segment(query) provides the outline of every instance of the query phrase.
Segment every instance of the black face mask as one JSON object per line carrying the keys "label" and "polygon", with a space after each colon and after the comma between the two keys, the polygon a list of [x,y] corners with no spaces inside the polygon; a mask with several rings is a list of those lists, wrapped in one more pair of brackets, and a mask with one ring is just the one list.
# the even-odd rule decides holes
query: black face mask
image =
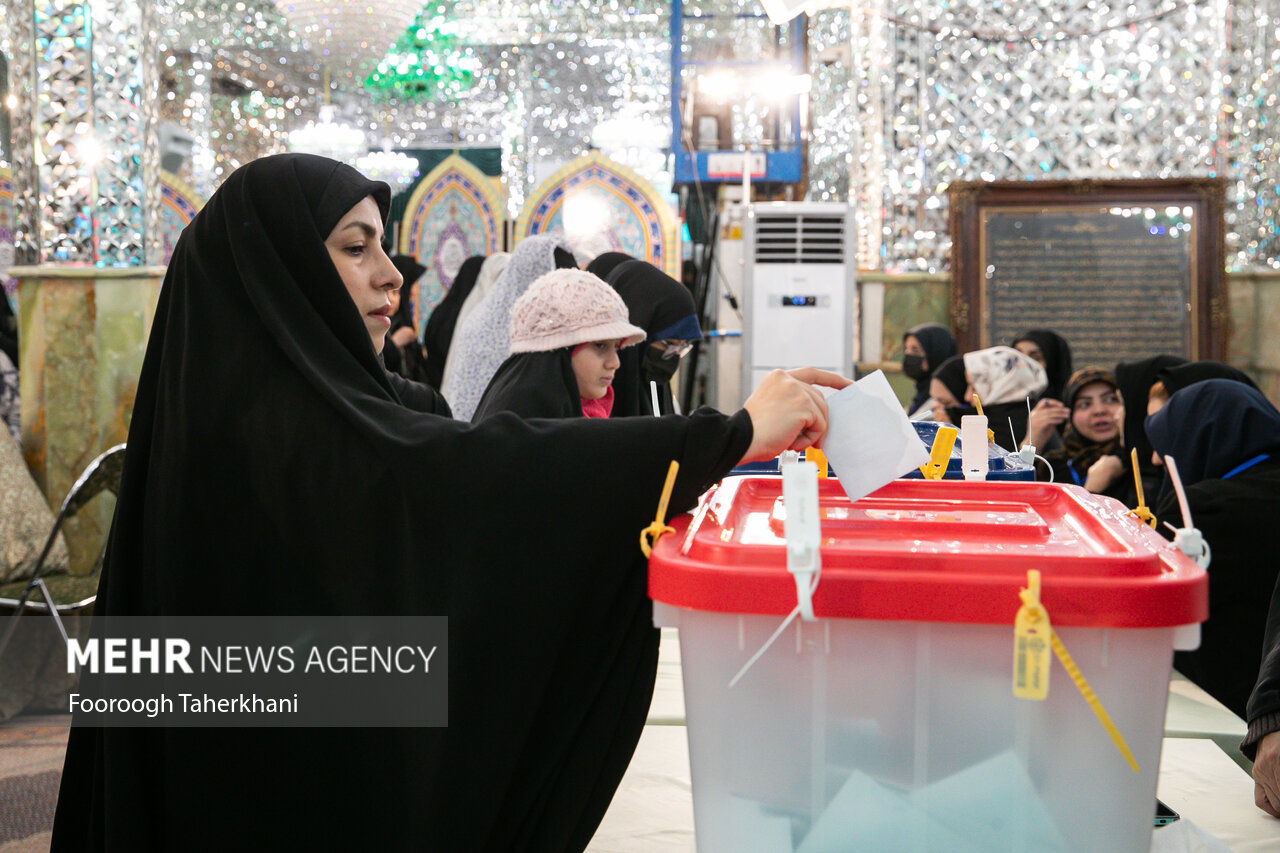
{"label": "black face mask", "polygon": [[652,379],[659,379],[669,381],[679,367],[680,359],[675,357],[669,358],[664,358],[662,349],[647,345],[643,361],[643,367],[646,377]]}
{"label": "black face mask", "polygon": [[958,407],[946,407],[945,410],[948,418],[953,425],[959,428],[961,424],[961,417],[968,415],[977,415],[977,410],[971,406],[960,406]]}
{"label": "black face mask", "polygon": [[924,367],[925,357],[923,356],[909,354],[904,356],[902,364],[902,370],[905,375],[911,379],[918,381],[930,375]]}

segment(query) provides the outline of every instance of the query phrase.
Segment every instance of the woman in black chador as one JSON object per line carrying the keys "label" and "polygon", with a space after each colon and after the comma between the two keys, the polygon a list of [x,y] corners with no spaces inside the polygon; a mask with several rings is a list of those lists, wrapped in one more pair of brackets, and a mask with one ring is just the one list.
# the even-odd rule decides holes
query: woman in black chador
{"label": "woman in black chador", "polygon": [[443,371],[461,309],[474,288],[485,260],[485,256],[477,255],[469,258],[462,264],[448,292],[432,312],[425,326],[423,340],[427,356],[425,382],[438,390],[442,386]]}
{"label": "woman in black chador", "polygon": [[[1280,412],[1256,389],[1235,380],[1213,379],[1192,384],[1172,395],[1165,406],[1145,420],[1146,433],[1158,455],[1175,458],[1192,520],[1211,550],[1208,620],[1201,627],[1201,643],[1195,650],[1175,653],[1174,666],[1239,716],[1252,720],[1257,714],[1246,715],[1246,706],[1261,664],[1271,596],[1277,582],[1278,567],[1268,535],[1280,512]],[[1153,502],[1158,520],[1183,527],[1177,497],[1167,475],[1159,499]],[[1169,536],[1168,529],[1163,523],[1157,529]]]}
{"label": "woman in black chador", "polygon": [[[702,336],[693,298],[683,285],[649,263],[630,259],[609,269],[607,280],[621,296],[629,311],[630,322],[645,330],[647,337],[642,345],[625,350],[619,354],[621,362],[614,384],[616,389],[612,417],[626,417],[638,415],[666,415],[675,412],[671,382],[682,358]],[[659,411],[654,411],[653,397],[656,390]]]}
{"label": "woman in black chador", "polygon": [[848,381],[818,371],[776,372],[734,416],[703,409],[687,418],[529,422],[501,413],[476,426],[453,420],[435,392],[386,373],[377,356],[390,322],[388,293],[402,281],[381,247],[390,188],[326,158],[291,153],[258,160],[232,173],[183,233],[168,268],[138,386],[121,487],[97,604],[101,615],[444,615],[449,625],[449,724],[447,728],[219,729],[72,728],[54,830],[53,850],[335,850],[570,851],[585,848],[608,804],[643,728],[658,650],[637,532],[651,520],[670,459],[682,463],[671,505],[678,512],[743,458],[759,459],[821,439],[827,423],[821,394],[802,378],[842,386]]}

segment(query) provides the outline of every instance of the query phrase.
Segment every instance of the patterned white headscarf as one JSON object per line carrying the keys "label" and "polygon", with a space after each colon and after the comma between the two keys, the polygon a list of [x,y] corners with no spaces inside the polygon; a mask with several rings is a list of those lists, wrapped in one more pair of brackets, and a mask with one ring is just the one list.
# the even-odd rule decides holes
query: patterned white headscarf
{"label": "patterned white headscarf", "polygon": [[[474,286],[466,298],[455,321],[455,338],[464,321],[485,298],[509,262],[510,253],[501,252],[488,256],[483,263]],[[457,383],[456,374],[458,361],[454,354],[458,352],[451,342],[450,349],[446,356],[445,365],[442,375],[441,384],[442,389],[447,385],[452,387]]]}
{"label": "patterned white headscarf", "polygon": [[510,253],[500,252],[487,256],[483,263],[474,286],[461,307],[458,317],[455,323],[455,327],[479,305],[490,291],[510,260]]}
{"label": "patterned white headscarf", "polygon": [[518,244],[494,285],[469,314],[459,321],[446,365],[441,390],[456,419],[469,422],[489,382],[509,354],[511,310],[515,302],[537,278],[555,269],[554,248],[565,248],[562,238],[550,235],[536,235],[526,238]]}
{"label": "patterned white headscarf", "polygon": [[[1034,399],[1047,388],[1048,382],[1044,368],[1028,356],[1010,347],[997,346],[964,354],[963,359],[966,371],[975,392],[984,406],[1025,400],[1028,396]],[[973,401],[961,401],[968,405]]]}

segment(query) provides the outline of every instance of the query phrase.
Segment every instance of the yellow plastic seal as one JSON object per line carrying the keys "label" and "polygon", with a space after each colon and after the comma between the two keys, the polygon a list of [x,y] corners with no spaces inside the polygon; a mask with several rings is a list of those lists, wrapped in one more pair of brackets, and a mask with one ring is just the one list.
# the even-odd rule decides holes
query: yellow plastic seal
{"label": "yellow plastic seal", "polygon": [[919,467],[924,478],[930,480],[943,480],[954,445],[958,435],[958,430],[953,426],[939,426],[935,434],[935,438],[931,448],[929,461]]}
{"label": "yellow plastic seal", "polygon": [[824,453],[817,448],[811,446],[805,450],[805,460],[814,463],[818,469],[817,476],[820,479],[827,478],[829,473],[829,463]]}
{"label": "yellow plastic seal", "polygon": [[1015,648],[1013,692],[1016,697],[1035,700],[1045,700],[1048,690],[1049,650],[1054,653],[1126,762],[1135,773],[1139,772],[1139,766],[1129,747],[1085,677],[1050,625],[1047,612],[1040,601],[1040,572],[1029,569],[1026,588],[1020,590],[1019,596],[1022,603],[1015,620]]}
{"label": "yellow plastic seal", "polygon": [[1131,453],[1131,458],[1137,498],[1137,506],[1130,513],[1154,529],[1157,523],[1155,516],[1145,504],[1145,500],[1140,473],[1137,448],[1132,448]]}
{"label": "yellow plastic seal", "polygon": [[[972,396],[978,415],[984,416],[983,408],[978,394],[974,393]],[[989,427],[988,430],[988,439],[989,443],[995,443],[994,430]]]}
{"label": "yellow plastic seal", "polygon": [[1015,620],[1015,639],[1013,693],[1018,698],[1041,701],[1047,698],[1051,660],[1051,644],[1052,630],[1047,612],[1040,602],[1040,573],[1035,570],[1028,570],[1028,586],[1019,592],[1022,603]]}
{"label": "yellow plastic seal", "polygon": [[668,504],[677,474],[679,466],[677,461],[673,460],[670,464],[656,513],[654,521],[640,532],[640,546],[643,553],[646,558],[650,557],[653,545],[663,535],[674,532],[673,528],[665,524]]}

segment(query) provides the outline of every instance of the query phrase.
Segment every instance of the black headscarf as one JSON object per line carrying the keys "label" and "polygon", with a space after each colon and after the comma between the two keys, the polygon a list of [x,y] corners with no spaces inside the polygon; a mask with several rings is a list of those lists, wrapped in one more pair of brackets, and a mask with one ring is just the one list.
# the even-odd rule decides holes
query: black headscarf
{"label": "black headscarf", "polygon": [[645,330],[647,337],[642,344],[619,351],[620,366],[614,380],[615,398],[611,417],[654,415],[650,382],[656,382],[659,398],[659,414],[666,415],[675,412],[669,381],[680,364],[678,358],[665,358],[649,344],[665,339],[698,340],[702,337],[692,296],[682,284],[646,262],[631,259],[612,268],[607,280],[618,292],[627,306],[631,323]]}
{"label": "black headscarf", "polygon": [[[946,327],[936,323],[926,323],[914,327],[906,331],[903,336],[904,343],[907,336],[915,336],[924,350],[929,372],[916,381],[916,394],[907,410],[914,413],[929,397],[929,388],[932,374],[943,362],[957,354],[957,344],[952,334]],[[957,396],[957,400],[963,396],[963,387]]]}
{"label": "black headscarf", "polygon": [[426,381],[432,388],[440,389],[444,368],[459,314],[464,303],[476,284],[485,256],[477,255],[467,259],[460,268],[448,292],[432,312],[424,328],[423,339],[427,355]]}
{"label": "black headscarf", "polygon": [[1206,479],[1220,478],[1237,466],[1259,455],[1280,453],[1280,412],[1256,389],[1234,380],[1210,379],[1190,386],[1173,394],[1163,408],[1145,420],[1146,431],[1155,450],[1162,456],[1171,455],[1175,458],[1182,483],[1186,488]]}
{"label": "black headscarf", "polygon": [[563,347],[550,351],[516,353],[508,357],[488,385],[472,418],[473,424],[501,412],[512,412],[522,418],[564,418],[583,416],[581,397],[571,359],[571,347]]}
{"label": "black headscarf", "polygon": [[[419,339],[414,315],[415,309],[410,289],[426,269],[411,256],[394,254],[390,259],[403,279],[397,311],[391,316],[391,322],[382,352],[382,358],[388,370],[410,380],[421,383],[426,380],[426,365],[425,352]],[[391,341],[394,333],[403,328],[410,328],[414,333],[413,339],[402,346]]]}
{"label": "black headscarf", "polygon": [[525,421],[503,413],[475,426],[425,412],[439,398],[427,391],[403,396],[381,364],[323,241],[351,206],[372,193],[386,213],[388,188],[326,158],[289,153],[252,162],[230,175],[181,235],[166,274],[136,394],[121,485],[96,608],[103,615],[447,615],[450,675],[448,728],[244,729],[71,728],[52,842],[53,850],[235,849],[245,844],[243,816],[253,814],[253,845],[263,849],[361,849],[375,831],[381,848],[485,851],[580,850],[588,843],[629,761],[650,703],[658,646],[636,533],[651,521],[670,460],[681,462],[670,509],[681,512],[740,459],[751,441],[750,417],[702,410],[685,419]]}
{"label": "black headscarf", "polygon": [[634,257],[622,252],[611,251],[600,254],[587,265],[586,271],[590,272],[603,280],[608,280],[610,274],[615,268],[624,263],[636,260]]}
{"label": "black headscarf", "polygon": [[413,328],[417,337],[417,329],[415,323],[415,307],[409,297],[411,288],[427,269],[410,255],[393,255],[391,259],[393,264],[402,277],[401,299],[397,311],[391,316],[391,326],[388,335],[400,328]]}
{"label": "black headscarf", "polygon": [[1162,383],[1170,396],[1179,391],[1193,384],[1211,379],[1225,379],[1239,382],[1256,389],[1257,385],[1247,374],[1231,366],[1212,360],[1202,360],[1163,368],[1157,374],[1155,380]]}
{"label": "black headscarf", "polygon": [[1160,487],[1163,474],[1151,464],[1152,447],[1144,427],[1150,388],[1156,381],[1157,374],[1164,368],[1188,363],[1185,358],[1171,355],[1158,355],[1144,359],[1118,363],[1114,375],[1125,405],[1124,442],[1126,447],[1132,449],[1136,448],[1143,482],[1144,494],[1149,500]]}
{"label": "black headscarf", "polygon": [[1068,342],[1059,334],[1047,329],[1030,329],[1017,337],[1010,345],[1016,348],[1017,343],[1024,341],[1032,342],[1039,348],[1045,359],[1045,368],[1049,385],[1041,397],[1048,397],[1065,402],[1064,390],[1073,372],[1072,354]]}
{"label": "black headscarf", "polygon": [[961,405],[969,405],[964,396],[968,386],[966,377],[963,356],[953,355],[940,362],[933,370],[931,378],[940,381]]}

